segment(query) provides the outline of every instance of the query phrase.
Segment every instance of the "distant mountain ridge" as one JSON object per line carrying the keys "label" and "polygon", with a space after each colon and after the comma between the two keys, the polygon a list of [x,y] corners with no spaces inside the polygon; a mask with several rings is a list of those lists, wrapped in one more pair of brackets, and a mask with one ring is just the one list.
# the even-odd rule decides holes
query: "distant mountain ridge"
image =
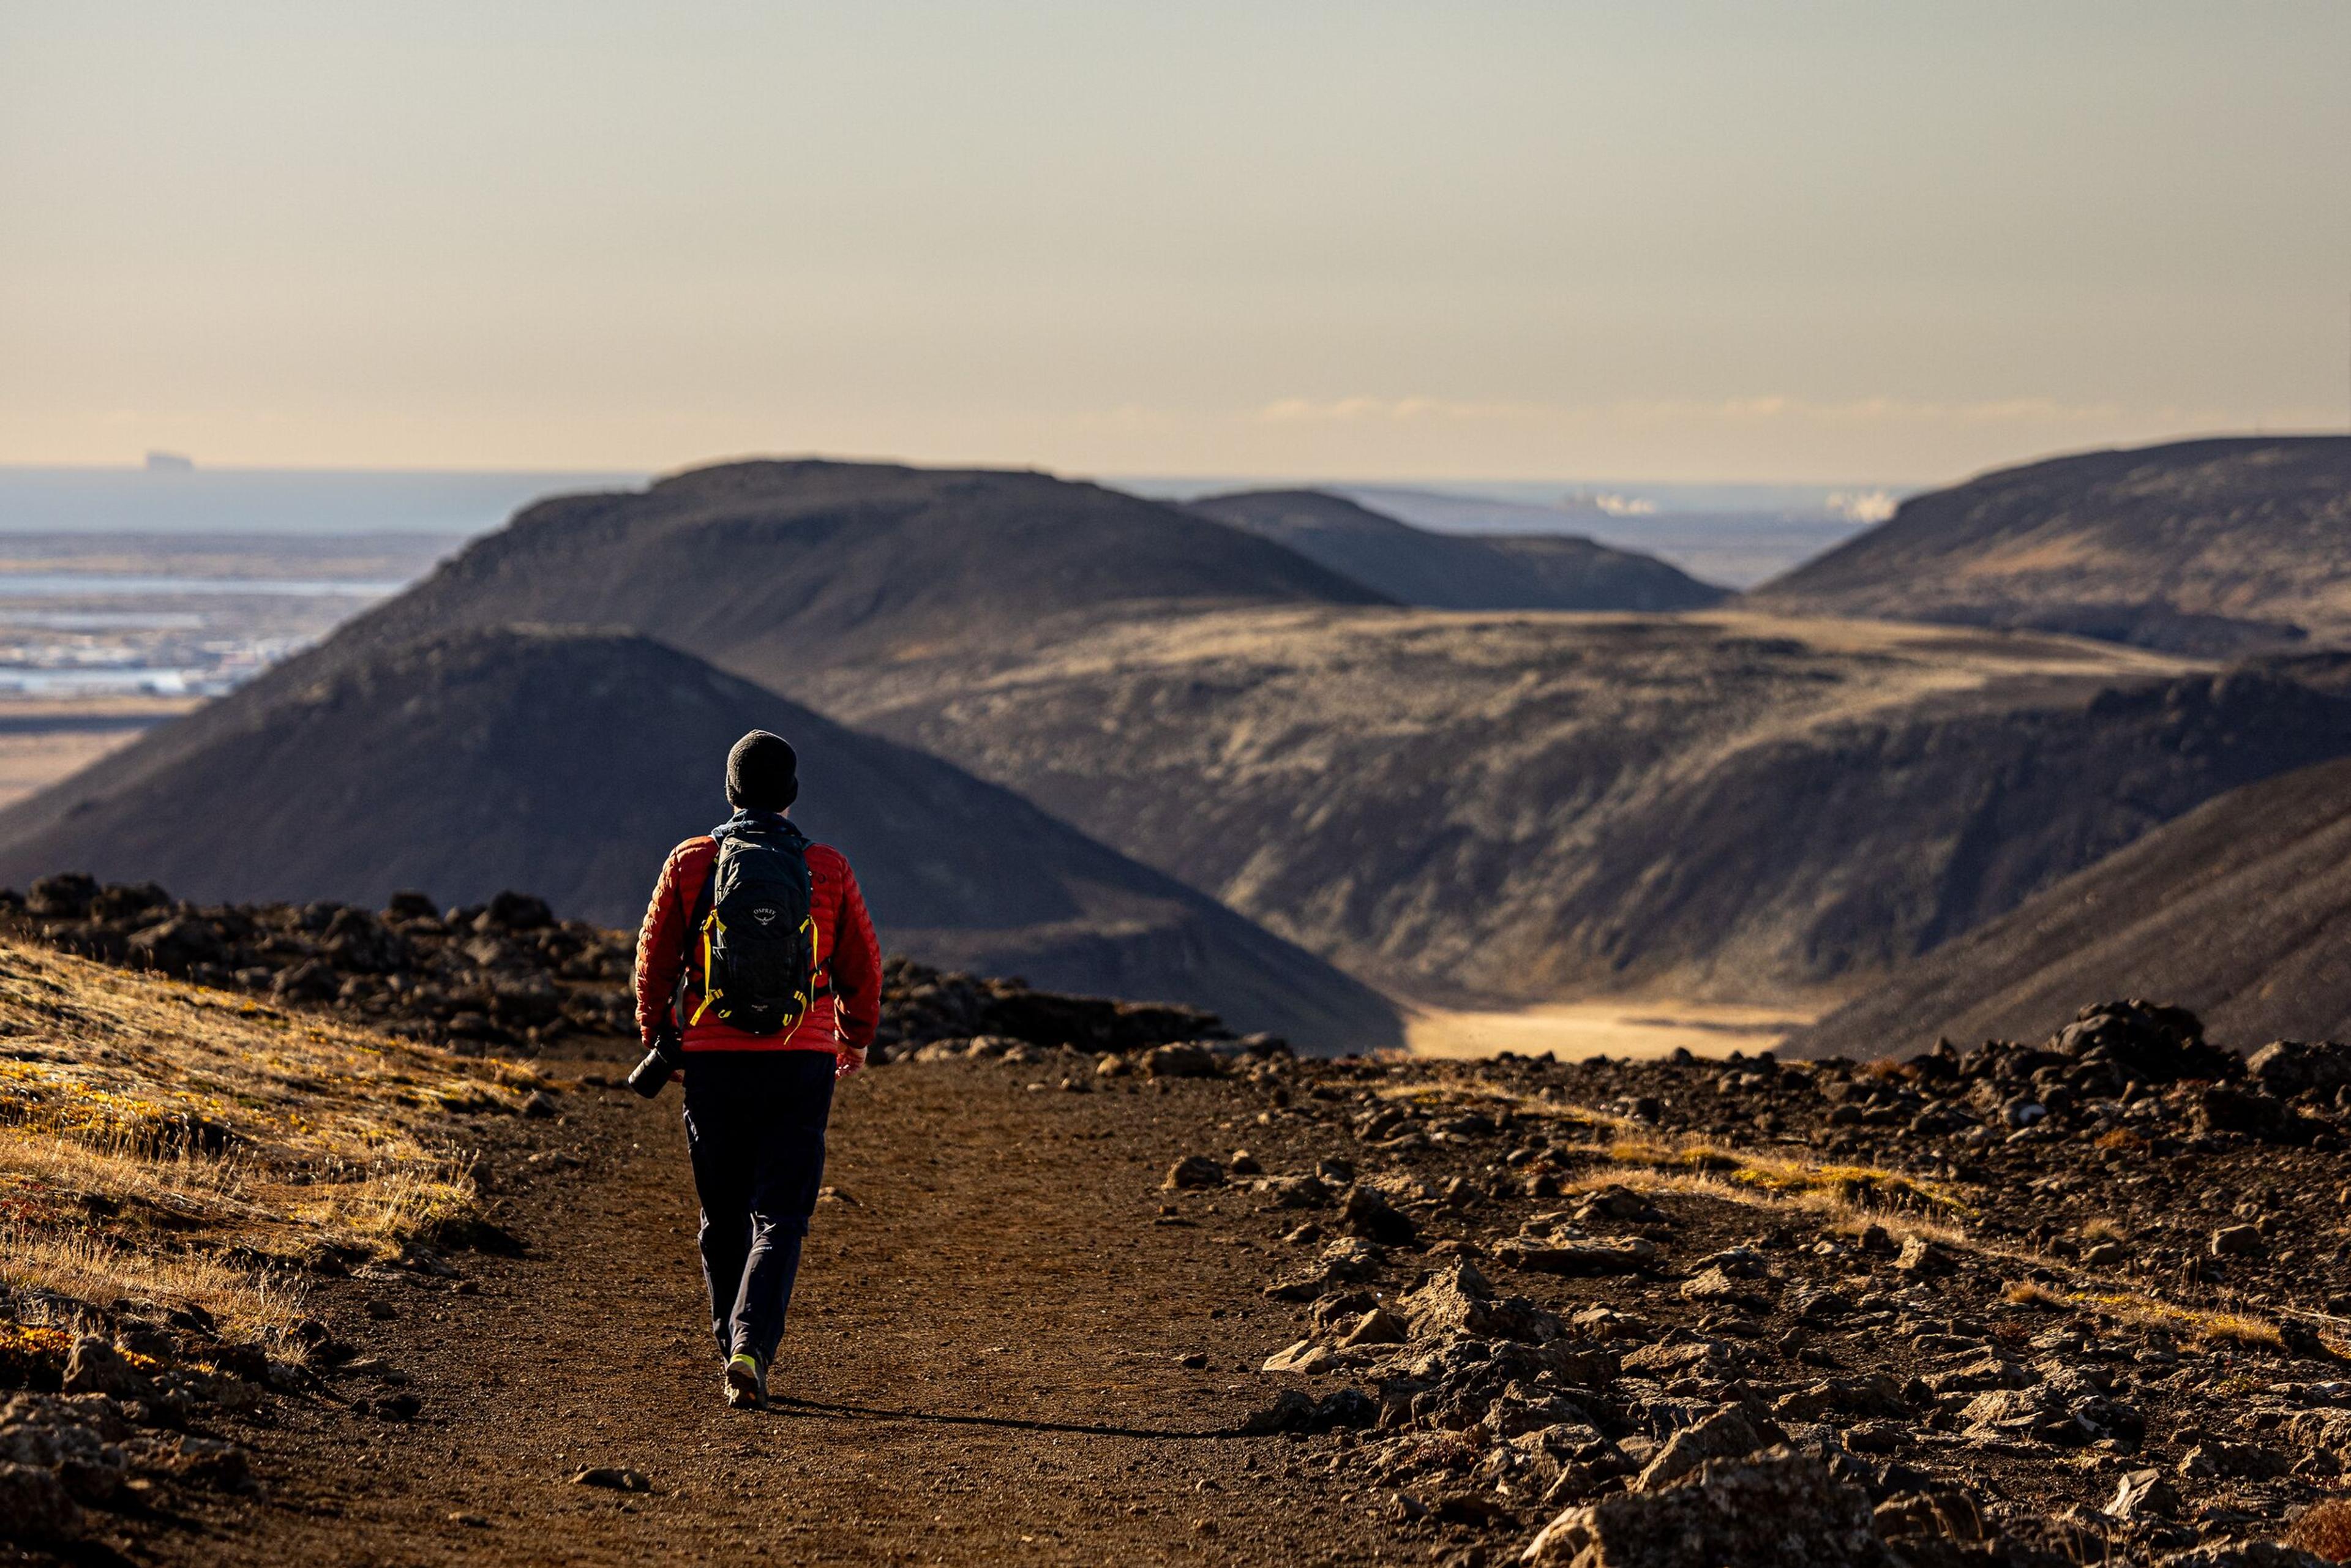
{"label": "distant mountain ridge", "polygon": [[2351,436],[2230,437],[2074,455],[1991,474],[1903,502],[1891,520],[1750,594],[1758,609],[2056,631],[2209,656],[2312,641],[2351,642]]}
{"label": "distant mountain ridge", "polygon": [[800,747],[803,827],[849,854],[889,943],[925,962],[1025,977],[1053,988],[1206,1005],[1240,1026],[1278,1030],[1311,1046],[1367,1048],[1395,1042],[1395,1012],[1374,993],[1223,907],[936,758],[849,729],[674,650],[637,636],[496,628],[458,631],[300,670],[224,698],[0,816],[0,878],[19,886],[55,870],[85,870],[112,881],[158,881],[198,901],[330,900],[378,905],[395,889],[422,887],[446,903],[479,902],[505,888],[538,889],[563,915],[632,928],[667,850],[726,816],[720,783],[726,747],[750,727],[778,729]]}
{"label": "distant mountain ridge", "polygon": [[1156,502],[1031,471],[929,469],[811,460],[737,462],[669,476],[641,490],[550,497],[523,509],[507,528],[480,539],[413,590],[351,622],[328,644],[338,654],[466,625],[537,622],[640,629],[762,682],[799,690],[806,670],[961,653],[987,656],[1155,606],[1281,602],[1379,604],[1381,596],[1270,541]]}
{"label": "distant mountain ridge", "polygon": [[1188,503],[1188,510],[1272,539],[1395,601],[1428,608],[1671,611],[1707,608],[1729,597],[1726,591],[1698,581],[1663,561],[1566,534],[1455,535],[1425,530],[1329,492],[1308,489],[1248,491],[1206,497]]}
{"label": "distant mountain ridge", "polygon": [[[71,842],[83,799],[111,800],[108,769],[212,781],[188,797],[229,798],[221,726],[306,706],[308,694],[407,658],[410,647],[520,619],[643,636],[1018,795],[1092,842],[1209,900],[1324,962],[1299,975],[1324,1015],[1350,1017],[1364,993],[1333,991],[1332,963],[1392,995],[1468,1003],[1641,990],[1726,1000],[1814,1000],[1912,960],[2230,788],[2351,751],[2351,718],[2340,695],[2279,671],[2218,680],[2185,659],[2067,638],[1715,610],[1677,614],[1410,609],[1280,544],[1204,516],[1040,475],[811,463],[738,463],[618,494],[553,498],[225,703],[0,819],[0,849]],[[1037,917],[1062,953],[1150,932],[1165,972],[1254,988],[1279,962],[1181,936],[1191,916],[1137,916],[1071,891],[1074,917]],[[1262,1014],[1200,991],[1129,988],[1249,1018]],[[97,814],[132,841],[145,814]],[[268,778],[262,752],[241,752],[243,777]],[[1068,989],[1091,984],[1041,967],[1030,977]],[[289,825],[241,828],[244,848]]]}

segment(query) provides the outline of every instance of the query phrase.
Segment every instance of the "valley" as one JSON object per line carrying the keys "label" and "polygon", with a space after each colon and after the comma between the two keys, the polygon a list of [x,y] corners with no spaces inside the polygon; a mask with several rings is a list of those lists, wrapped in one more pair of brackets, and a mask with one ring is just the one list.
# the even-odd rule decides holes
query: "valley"
{"label": "valley", "polygon": [[[1822,591],[1941,518],[1973,517],[1969,488],[1921,497],[1827,561],[1725,605],[1668,567],[1583,541],[1434,535],[1320,492],[1243,492],[1174,507],[1035,473],[799,461],[726,464],[626,491],[552,497],[218,703],[0,814],[0,877],[26,880],[72,862],[110,877],[157,877],[202,897],[381,898],[406,883],[465,898],[528,883],[590,919],[625,922],[664,838],[695,827],[706,792],[660,767],[764,713],[873,767],[810,797],[811,821],[882,869],[884,918],[913,952],[947,965],[1034,971],[1042,983],[1192,1001],[1328,1050],[1399,1043],[1399,1010],[1513,1014],[1509,1037],[1574,1049],[1619,1003],[1742,1009],[1782,1020],[1824,1013],[2230,790],[2351,754],[2351,702],[2323,659],[2167,639],[1855,618],[1899,606]],[[2254,482],[2260,455],[2189,447],[2042,465],[2028,491],[2062,520],[2104,505],[2124,472],[2142,509],[2175,494]],[[241,822],[261,842],[320,811],[343,826],[301,852],[254,861],[193,823]],[[357,756],[394,732],[416,771],[366,768],[319,795],[297,755]],[[1034,900],[1014,892],[1061,852],[992,847],[991,816],[1030,841],[1087,844]],[[2178,537],[2205,555],[2250,503],[2213,501]],[[1501,565],[1531,545],[1566,549],[1579,577],[1553,580]],[[2274,444],[2293,497],[2332,448]],[[514,626],[615,629],[637,643],[513,635]],[[1604,609],[1524,608],[1520,593],[1618,596]],[[1589,1007],[1596,1020],[1545,1035],[1541,1009]],[[709,714],[658,695],[735,684]],[[1897,553],[1882,577],[1934,571]],[[1690,608],[1653,607],[1674,582]]]}

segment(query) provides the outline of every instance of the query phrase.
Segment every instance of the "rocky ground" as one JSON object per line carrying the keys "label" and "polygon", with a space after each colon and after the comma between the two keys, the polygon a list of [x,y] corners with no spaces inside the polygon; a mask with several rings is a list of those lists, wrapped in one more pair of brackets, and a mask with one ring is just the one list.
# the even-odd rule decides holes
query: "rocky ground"
{"label": "rocky ground", "polygon": [[[630,987],[635,935],[556,918],[539,897],[504,892],[486,904],[440,909],[423,894],[398,894],[381,912],[337,904],[193,905],[152,884],[101,884],[85,874],[67,873],[37,880],[26,894],[0,889],[0,934],[22,936],[89,957],[303,1007],[466,1054],[622,1049],[636,1036]],[[1106,1050],[1228,1035],[1214,1015],[1183,1006],[1070,997],[1032,989],[1020,980],[942,972],[900,957],[886,962],[879,1059],[939,1040],[994,1036],[1008,1043],[1081,1044]]]}
{"label": "rocky ground", "polygon": [[[671,1103],[641,1103],[598,1065],[554,1066],[556,1116],[481,1118],[478,1173],[520,1255],[432,1252],[314,1281],[309,1354],[170,1425],[139,1389],[17,1396],[0,1441],[57,1480],[41,1494],[119,1508],[78,1528],[132,1558],[169,1562],[794,1560],[1532,1563],[2305,1564],[2351,1552],[2334,1498],[2351,1451],[2351,1381],[2337,1355],[2346,1051],[2278,1046],[2245,1061],[2204,1044],[2186,1014],[2127,1005],[2096,1009],[2043,1045],[1942,1053],[1904,1064],[1296,1061],[1275,1048],[1174,1044],[1123,1053],[945,1039],[850,1083],[773,1415],[720,1408],[692,1269],[690,1191]],[[82,1353],[100,1367],[109,1337],[149,1380],[208,1378],[200,1331],[124,1307]],[[215,1479],[138,1490],[172,1463]]]}

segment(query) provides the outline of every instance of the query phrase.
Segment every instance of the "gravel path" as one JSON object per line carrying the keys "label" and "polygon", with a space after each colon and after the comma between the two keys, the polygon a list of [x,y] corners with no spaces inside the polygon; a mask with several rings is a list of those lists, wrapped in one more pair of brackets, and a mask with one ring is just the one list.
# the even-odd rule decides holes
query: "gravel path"
{"label": "gravel path", "polygon": [[[1395,1549],[1370,1515],[1291,1472],[1290,1439],[1230,1435],[1268,1391],[1249,1368],[1288,1332],[1285,1311],[1263,1303],[1263,1244],[1201,1224],[1159,1224],[1159,1176],[1230,1103],[1206,1084],[1070,1093],[991,1064],[948,1063],[852,1080],[836,1109],[831,1179],[848,1198],[820,1206],[775,1384],[792,1401],[762,1416],[722,1407],[692,1246],[694,1207],[674,1089],[650,1107],[623,1092],[574,1092],[535,1162],[500,1156],[495,1178],[528,1257],[461,1257],[469,1283],[338,1281],[312,1303],[339,1336],[408,1375],[422,1412],[404,1421],[304,1401],[254,1443],[264,1498],[146,1538],[159,1561],[195,1563],[627,1563],[1356,1562]],[[633,1494],[570,1481],[594,1466],[642,1471],[652,1490]],[[346,1399],[397,1395],[360,1375],[338,1383]]]}

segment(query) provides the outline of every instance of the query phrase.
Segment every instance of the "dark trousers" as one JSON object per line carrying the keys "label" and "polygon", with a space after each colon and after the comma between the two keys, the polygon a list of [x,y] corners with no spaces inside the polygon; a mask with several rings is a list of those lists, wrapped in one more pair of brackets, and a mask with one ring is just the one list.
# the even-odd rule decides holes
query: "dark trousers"
{"label": "dark trousers", "polygon": [[714,1331],[722,1357],[748,1352],[767,1365],[779,1343],[805,1235],[822,1180],[827,1125],[834,1082],[835,1057],[828,1051],[786,1050],[762,1052],[688,1052],[684,1067],[684,1117],[701,1213],[699,1244],[711,1304]]}

